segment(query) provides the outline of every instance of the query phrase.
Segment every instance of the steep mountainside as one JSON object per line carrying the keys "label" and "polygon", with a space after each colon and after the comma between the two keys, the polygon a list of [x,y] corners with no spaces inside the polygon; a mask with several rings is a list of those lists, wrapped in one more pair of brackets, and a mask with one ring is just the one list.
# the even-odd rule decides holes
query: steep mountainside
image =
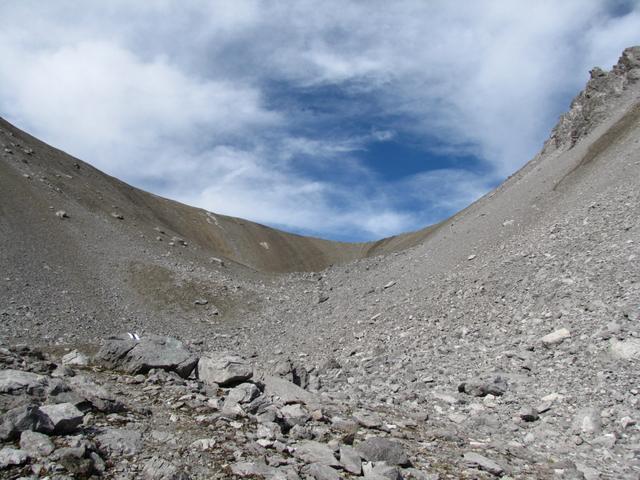
{"label": "steep mountainside", "polygon": [[[417,233],[366,245],[346,245],[299,237],[167,201],[124,185],[2,123],[0,134],[0,232],[4,247],[0,253],[0,312],[5,346],[0,357],[6,368],[45,375],[38,378],[0,371],[0,406],[3,411],[26,400],[47,405],[65,400],[85,409],[76,437],[52,431],[58,450],[84,442],[84,450],[70,461],[68,451],[37,461],[25,458],[4,472],[12,479],[39,469],[45,473],[71,471],[84,461],[87,476],[100,470],[108,478],[392,478],[441,479],[482,478],[637,479],[640,475],[640,329],[640,46],[627,49],[611,72],[594,69],[585,90],[578,95],[538,155],[493,192],[441,224]],[[93,366],[73,366],[81,381],[59,365],[60,355],[74,348],[91,355],[102,345]],[[85,380],[99,383],[126,404],[127,412],[114,414],[112,403],[80,386]],[[25,342],[42,346],[51,360],[16,344]],[[12,429],[5,446],[25,448]],[[183,370],[194,362],[199,356],[198,379]],[[105,342],[106,336],[126,332],[133,335]],[[151,334],[180,338],[183,346]],[[5,416],[3,429],[17,428]],[[93,454],[108,460],[103,469]],[[55,216],[62,209],[69,218]]]}

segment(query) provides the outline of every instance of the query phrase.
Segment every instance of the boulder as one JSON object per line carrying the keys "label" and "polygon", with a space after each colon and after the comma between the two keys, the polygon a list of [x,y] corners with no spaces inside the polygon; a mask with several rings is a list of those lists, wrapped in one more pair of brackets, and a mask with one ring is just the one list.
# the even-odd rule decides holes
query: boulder
{"label": "boulder", "polygon": [[286,405],[280,409],[282,417],[286,423],[290,426],[299,425],[303,425],[307,423],[311,418],[308,412],[302,405],[298,404],[292,404],[290,405]]}
{"label": "boulder", "polygon": [[310,440],[298,442],[295,446],[294,456],[309,464],[316,463],[331,467],[340,467],[340,462],[335,457],[332,449],[326,444]]}
{"label": "boulder", "polygon": [[50,434],[54,431],[54,426],[50,418],[35,405],[28,405],[11,409],[2,416],[2,422],[0,426],[0,440],[4,441],[17,439],[23,431],[33,431]]}
{"label": "boulder", "polygon": [[372,437],[360,443],[355,447],[361,457],[370,462],[385,462],[389,465],[394,466],[410,466],[410,461],[401,444],[395,441],[386,438],[378,437]]}
{"label": "boulder", "polygon": [[25,431],[21,433],[19,445],[21,450],[25,451],[30,457],[37,458],[47,457],[49,455],[54,451],[55,447],[49,437],[41,433],[30,431]]}
{"label": "boulder", "polygon": [[109,338],[96,355],[94,361],[103,367],[132,374],[145,374],[154,369],[158,369],[175,372],[183,378],[188,378],[198,363],[198,359],[179,340],[169,337],[153,335],[142,337],[128,334]]}
{"label": "boulder", "polygon": [[355,475],[361,475],[362,471],[362,464],[360,455],[354,448],[344,445],[340,446],[340,461],[342,468],[346,471]]}
{"label": "boulder", "polygon": [[67,379],[67,381],[72,390],[77,396],[78,401],[69,401],[77,406],[76,407],[83,411],[93,409],[105,413],[113,413],[125,411],[125,405],[105,388],[95,383],[87,377],[80,375]]}
{"label": "boulder", "polygon": [[12,466],[17,466],[24,465],[28,460],[28,454],[24,451],[12,448],[5,447],[0,450],[0,469],[5,469]]}
{"label": "boulder", "polygon": [[84,415],[80,410],[70,403],[61,403],[59,404],[45,405],[39,408],[50,420],[53,426],[53,433],[63,435],[73,433],[78,426],[82,423]]}
{"label": "boulder", "polygon": [[43,391],[46,385],[47,381],[46,377],[35,373],[9,369],[0,370],[0,394],[18,394],[22,393],[33,394]]}
{"label": "boulder", "polygon": [[211,385],[215,384],[224,387],[231,387],[249,380],[253,375],[253,370],[251,366],[245,359],[238,355],[222,352],[208,353],[199,359],[198,366],[198,375],[201,380],[207,384]]}

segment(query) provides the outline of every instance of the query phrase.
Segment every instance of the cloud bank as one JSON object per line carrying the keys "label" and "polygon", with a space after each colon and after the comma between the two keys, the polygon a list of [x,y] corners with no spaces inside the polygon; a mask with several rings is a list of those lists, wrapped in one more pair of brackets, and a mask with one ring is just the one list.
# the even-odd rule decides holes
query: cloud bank
{"label": "cloud bank", "polygon": [[[487,0],[466,2],[403,0],[396,2],[292,1],[264,2],[248,0],[176,2],[46,2],[7,0],[0,5],[4,25],[0,35],[0,114],[35,135],[139,187],[217,212],[241,217],[303,233],[355,240],[386,236],[436,222],[468,204],[534,156],[559,115],[582,86],[592,65],[612,66],[623,48],[639,42],[640,8],[638,1],[538,1]],[[407,162],[400,144],[406,140],[422,155],[405,176],[392,175]],[[371,160],[382,144],[388,147],[376,164]]]}

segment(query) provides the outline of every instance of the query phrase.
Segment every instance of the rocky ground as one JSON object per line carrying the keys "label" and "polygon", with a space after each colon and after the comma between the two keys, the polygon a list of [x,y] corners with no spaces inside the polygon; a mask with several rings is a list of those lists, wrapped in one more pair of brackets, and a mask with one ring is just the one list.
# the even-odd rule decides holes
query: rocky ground
{"label": "rocky ground", "polygon": [[[539,155],[496,190],[441,225],[399,242],[411,248],[329,267],[319,272],[277,274],[251,269],[164,225],[157,209],[152,220],[130,219],[136,204],[128,205],[122,218],[82,210],[65,183],[69,217],[55,216],[60,203],[53,183],[39,182],[46,195],[34,190],[23,201],[35,207],[19,213],[0,202],[0,232],[9,239],[1,253],[0,315],[2,330],[0,384],[0,477],[101,478],[447,479],[470,478],[640,479],[640,375],[640,268],[640,48],[628,49],[610,72],[594,69],[586,89],[576,98]],[[38,175],[31,146],[3,137],[9,175]],[[288,262],[261,259],[262,264],[284,265]],[[16,187],[13,199],[25,193]]]}

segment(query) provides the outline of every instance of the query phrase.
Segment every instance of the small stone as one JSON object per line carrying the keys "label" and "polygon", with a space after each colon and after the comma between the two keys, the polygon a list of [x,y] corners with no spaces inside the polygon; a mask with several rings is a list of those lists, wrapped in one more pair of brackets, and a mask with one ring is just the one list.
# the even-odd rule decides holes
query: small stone
{"label": "small stone", "polygon": [[519,417],[526,422],[533,422],[539,419],[539,416],[537,410],[533,408],[526,408],[522,410],[518,413]]}
{"label": "small stone", "polygon": [[470,261],[475,259],[476,257],[476,255],[474,254],[470,255],[467,257],[467,261],[468,260]]}
{"label": "small stone", "polygon": [[628,416],[627,416],[620,418],[620,423],[621,427],[625,430],[630,427],[636,425],[636,421],[632,418]]}
{"label": "small stone", "polygon": [[206,299],[196,299],[194,302],[195,305],[206,305],[208,304],[208,300]]}
{"label": "small stone", "polygon": [[116,219],[123,220],[124,218],[125,217],[121,214],[117,212],[113,212],[112,211],[111,216]]}
{"label": "small stone", "polygon": [[472,468],[476,468],[480,470],[486,471],[496,476],[502,476],[504,473],[504,469],[498,464],[496,462],[474,452],[466,452],[463,456],[466,466]]}
{"label": "small stone", "polygon": [[56,216],[61,219],[69,218],[69,216],[66,211],[62,210],[59,210],[55,212],[55,214]]}
{"label": "small stone", "polygon": [[544,346],[548,347],[555,346],[561,344],[564,340],[568,339],[571,335],[569,330],[565,328],[560,329],[555,331],[541,338],[541,340]]}
{"label": "small stone", "polygon": [[215,447],[216,443],[216,438],[206,438],[200,439],[195,441],[190,444],[191,448],[200,451],[207,451],[211,450]]}
{"label": "small stone", "polygon": [[396,281],[391,281],[389,282],[382,287],[385,289],[387,289],[393,287],[396,283]]}

